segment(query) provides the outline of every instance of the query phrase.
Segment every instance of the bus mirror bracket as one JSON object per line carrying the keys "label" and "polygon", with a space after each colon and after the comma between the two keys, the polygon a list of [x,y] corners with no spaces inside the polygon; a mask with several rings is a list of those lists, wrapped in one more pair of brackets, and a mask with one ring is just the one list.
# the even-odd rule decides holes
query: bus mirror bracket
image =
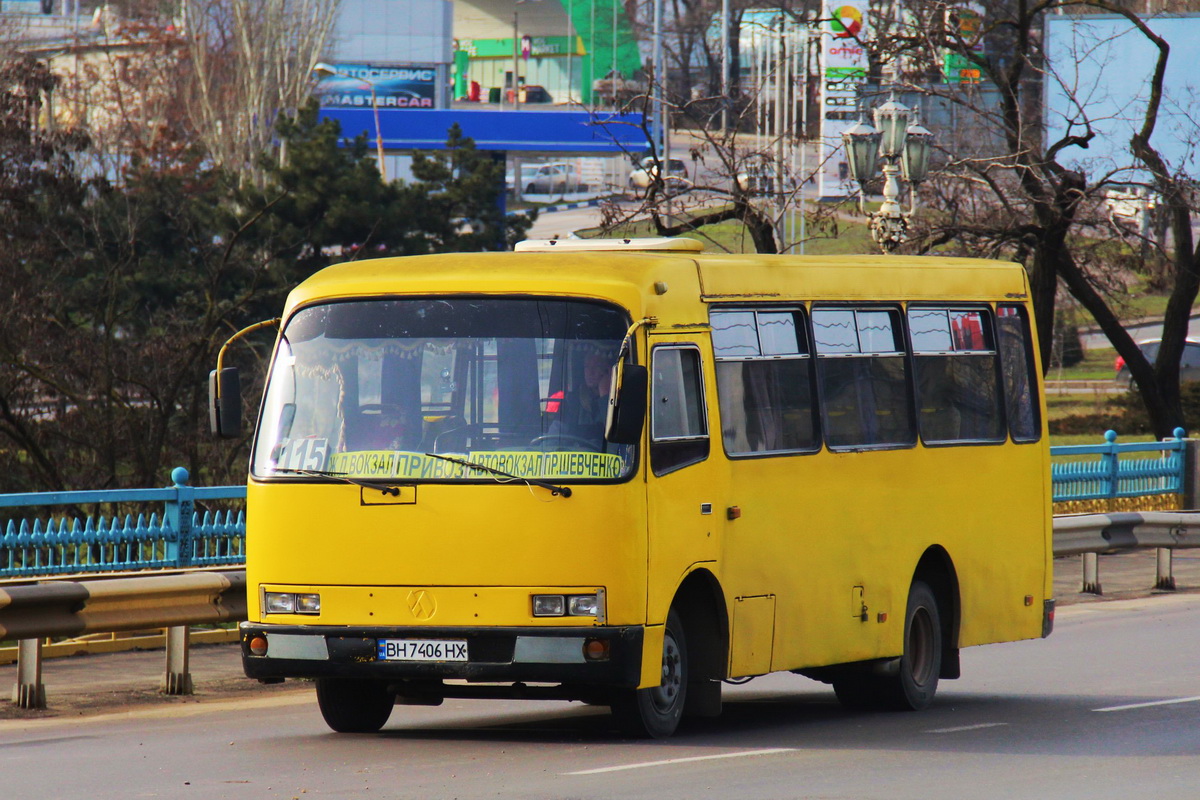
{"label": "bus mirror bracket", "polygon": [[637,444],[640,440],[647,410],[648,370],[644,365],[624,364],[620,371],[620,376],[614,401],[610,406],[606,430],[606,440],[616,444]]}
{"label": "bus mirror bracket", "polygon": [[209,378],[209,409],[210,427],[213,434],[221,438],[237,438],[241,433],[241,400],[240,377],[237,367],[229,367],[218,370],[211,370]]}

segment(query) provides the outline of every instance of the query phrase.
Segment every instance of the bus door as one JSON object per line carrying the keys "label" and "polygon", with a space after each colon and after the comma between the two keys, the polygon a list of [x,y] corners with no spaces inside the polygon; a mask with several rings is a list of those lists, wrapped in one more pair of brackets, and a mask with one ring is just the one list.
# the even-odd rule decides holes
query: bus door
{"label": "bus door", "polygon": [[707,333],[685,334],[666,332],[651,335],[648,471],[648,518],[647,623],[662,623],[683,575],[699,563],[714,572],[728,513],[727,468],[718,443],[711,443],[710,407],[715,385]]}

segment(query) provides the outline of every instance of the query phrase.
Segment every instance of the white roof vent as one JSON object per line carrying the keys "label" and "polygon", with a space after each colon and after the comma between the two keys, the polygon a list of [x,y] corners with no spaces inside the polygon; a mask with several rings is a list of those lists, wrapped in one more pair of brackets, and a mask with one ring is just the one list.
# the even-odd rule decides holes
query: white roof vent
{"label": "white roof vent", "polygon": [[527,240],[516,243],[514,252],[551,252],[555,251],[574,252],[592,252],[599,251],[622,252],[659,252],[698,253],[703,251],[704,243],[690,238],[654,237],[648,238],[602,239],[577,239]]}

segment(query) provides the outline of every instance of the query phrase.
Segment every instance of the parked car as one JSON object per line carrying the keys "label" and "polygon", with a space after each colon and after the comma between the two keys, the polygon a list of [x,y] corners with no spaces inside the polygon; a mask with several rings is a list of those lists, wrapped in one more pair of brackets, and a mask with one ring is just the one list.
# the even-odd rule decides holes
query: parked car
{"label": "parked car", "polygon": [[[645,196],[657,177],[661,160],[650,155],[641,159],[637,167],[630,174],[628,184],[630,194],[639,197]],[[669,159],[666,174],[663,179],[665,192],[669,195],[675,195],[690,190],[692,186],[686,166],[682,160],[676,159]]]}
{"label": "parked car", "polygon": [[[1200,341],[1189,339],[1185,343],[1180,365],[1180,381],[1193,381],[1200,380]],[[1133,382],[1128,368],[1122,356],[1117,356],[1114,363],[1115,381],[1118,385],[1129,388],[1133,388]],[[1138,347],[1148,360],[1153,363],[1157,356],[1161,342],[1160,338],[1139,342]]]}
{"label": "parked car", "polygon": [[524,194],[561,194],[581,192],[586,191],[588,187],[581,180],[575,165],[568,163],[552,163],[539,166],[531,178],[526,180],[524,188]]}

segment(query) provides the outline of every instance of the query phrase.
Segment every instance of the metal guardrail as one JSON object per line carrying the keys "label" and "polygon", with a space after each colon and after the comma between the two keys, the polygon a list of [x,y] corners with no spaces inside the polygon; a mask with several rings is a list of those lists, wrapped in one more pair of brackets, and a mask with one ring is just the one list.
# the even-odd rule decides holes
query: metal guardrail
{"label": "metal guardrail", "polygon": [[247,617],[245,570],[223,572],[195,572],[176,575],[149,575],[123,578],[49,582],[0,588],[0,640],[40,638],[55,636],[79,636],[94,633],[128,631],[184,625],[211,624],[242,621]]}
{"label": "metal guardrail", "polygon": [[1154,588],[1162,590],[1176,589],[1172,563],[1174,550],[1200,547],[1200,512],[1125,512],[1106,514],[1091,514],[1056,517],[1054,521],[1054,556],[1082,555],[1083,576],[1081,592],[1102,595],[1099,571],[1099,554],[1141,548],[1157,548],[1157,571]]}
{"label": "metal guardrail", "polygon": [[195,512],[196,501],[246,498],[246,486],[188,487],[189,472],[184,467],[176,467],[171,474],[173,486],[159,489],[110,490],[31,493],[0,495],[0,509],[73,506],[113,506],[118,504],[163,502],[162,515],[89,515],[85,519],[64,517],[10,519],[0,537],[0,578],[38,577],[54,575],[207,566],[236,566],[244,564],[245,542],[245,511]]}
{"label": "metal guardrail", "polygon": [[230,572],[194,572],[176,575],[142,575],[133,577],[76,581],[55,581],[0,588],[0,639],[18,639],[18,670],[11,700],[21,708],[45,708],[46,698],[42,675],[41,647],[43,638],[166,627],[166,668],[161,689],[167,694],[192,694],[193,687],[187,661],[191,625],[243,621],[246,617],[246,590],[244,569]]}

